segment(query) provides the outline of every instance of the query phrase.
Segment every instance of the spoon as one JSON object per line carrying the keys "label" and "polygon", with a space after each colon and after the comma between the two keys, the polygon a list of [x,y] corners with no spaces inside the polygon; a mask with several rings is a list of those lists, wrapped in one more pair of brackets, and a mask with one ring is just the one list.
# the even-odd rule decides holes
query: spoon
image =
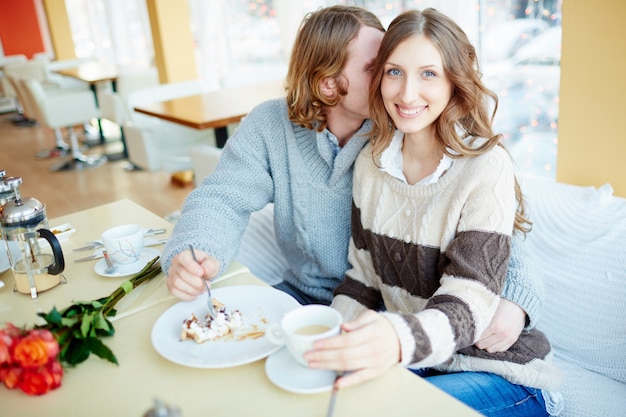
{"label": "spoon", "polygon": [[115,266],[109,256],[107,251],[105,249],[103,252],[103,256],[105,260],[107,267],[104,271],[104,273],[109,274],[113,273],[117,270],[117,266]]}

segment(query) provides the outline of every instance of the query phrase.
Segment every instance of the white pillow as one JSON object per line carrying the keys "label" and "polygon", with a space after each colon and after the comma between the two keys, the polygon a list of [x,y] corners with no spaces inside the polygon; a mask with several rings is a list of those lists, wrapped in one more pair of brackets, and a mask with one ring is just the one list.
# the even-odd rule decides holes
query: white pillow
{"label": "white pillow", "polygon": [[589,370],[626,382],[626,199],[613,196],[613,189],[608,184],[600,188],[574,186],[539,178],[526,177],[521,180],[534,230],[528,234],[529,251],[535,256],[538,269],[545,284],[545,299],[543,313],[537,327],[546,333],[555,350],[556,355]]}

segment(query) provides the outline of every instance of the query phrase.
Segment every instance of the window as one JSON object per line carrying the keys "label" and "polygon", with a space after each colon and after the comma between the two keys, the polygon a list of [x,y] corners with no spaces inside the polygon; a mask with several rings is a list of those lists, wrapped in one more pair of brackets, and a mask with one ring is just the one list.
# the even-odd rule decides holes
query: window
{"label": "window", "polygon": [[100,60],[114,63],[119,67],[150,67],[153,61],[154,52],[146,6],[144,0],[66,0],[66,6],[68,13],[77,58],[96,58]]}
{"label": "window", "polygon": [[[191,15],[190,19],[196,48],[196,62],[201,79],[208,85],[217,88],[248,84],[285,76],[290,48],[301,21],[307,12],[332,4],[352,4],[370,9],[386,25],[400,12],[407,9],[433,7],[447,14],[457,22],[475,43],[481,60],[480,69],[488,86],[498,94],[499,106],[493,128],[504,135],[506,144],[520,170],[530,174],[555,178],[559,96],[562,0],[365,0],[357,1],[305,0],[295,2],[290,0],[189,0]],[[115,62],[119,65],[149,65],[154,57],[145,3],[141,0],[66,0],[78,57],[94,56]]]}
{"label": "window", "polygon": [[286,0],[236,0],[228,2],[207,2],[200,0],[190,0],[201,74],[209,80],[219,80],[218,85],[229,86],[284,75],[291,44],[301,21],[307,12],[332,4],[350,4],[364,7],[375,13],[385,26],[400,12],[407,9],[433,7],[449,15],[463,28],[477,47],[486,84],[498,94],[499,106],[493,128],[504,135],[506,144],[521,172],[555,179],[559,95],[561,34],[560,21],[562,1],[558,0],[407,0],[315,1],[290,2]]}

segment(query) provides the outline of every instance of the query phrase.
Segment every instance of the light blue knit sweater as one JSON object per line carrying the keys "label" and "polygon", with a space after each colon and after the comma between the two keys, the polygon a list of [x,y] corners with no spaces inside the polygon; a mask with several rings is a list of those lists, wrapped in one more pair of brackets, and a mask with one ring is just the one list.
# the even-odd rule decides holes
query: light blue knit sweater
{"label": "light blue knit sweater", "polygon": [[[278,243],[290,266],[282,278],[305,293],[329,304],[334,290],[339,285],[349,267],[347,262],[352,196],[352,177],[354,161],[367,141],[365,134],[371,129],[368,121],[335,156],[335,147],[329,137],[331,133],[327,130],[320,133],[295,125],[288,118],[285,99],[275,99],[259,105],[245,118],[228,141],[216,170],[189,194],[183,206],[180,218],[162,254],[162,265],[167,274],[174,256],[192,245],[214,256],[220,263],[223,271],[237,254],[240,241],[251,214],[273,201],[275,231]],[[511,264],[503,296],[524,308],[534,325],[541,304],[542,288],[528,269],[530,265],[521,253],[523,246],[513,244]]]}

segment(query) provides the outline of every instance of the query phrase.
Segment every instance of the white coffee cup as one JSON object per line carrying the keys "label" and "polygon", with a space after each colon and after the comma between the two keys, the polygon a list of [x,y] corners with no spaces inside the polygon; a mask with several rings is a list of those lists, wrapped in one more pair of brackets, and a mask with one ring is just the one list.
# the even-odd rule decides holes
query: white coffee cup
{"label": "white coffee cup", "polygon": [[307,305],[295,309],[287,313],[282,319],[280,324],[276,323],[271,324],[266,331],[266,335],[271,342],[277,345],[286,345],[288,350],[295,359],[304,366],[308,366],[307,361],[303,357],[304,353],[313,349],[313,343],[318,340],[337,335],[340,333],[340,326],[342,322],[342,316],[338,311],[328,306],[322,305]]}
{"label": "white coffee cup", "polygon": [[144,246],[144,232],[143,227],[137,224],[125,224],[108,229],[102,233],[102,241],[107,252],[113,263],[120,264],[131,264],[138,261],[143,250]]}

